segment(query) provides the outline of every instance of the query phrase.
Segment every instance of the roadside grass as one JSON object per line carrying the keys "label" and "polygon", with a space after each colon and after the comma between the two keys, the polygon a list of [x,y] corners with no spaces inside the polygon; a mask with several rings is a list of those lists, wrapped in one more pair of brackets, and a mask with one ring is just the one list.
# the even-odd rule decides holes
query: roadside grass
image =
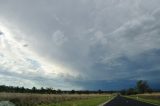
{"label": "roadside grass", "polygon": [[[13,103],[17,106],[83,106],[96,106],[96,105],[101,103],[105,101],[107,101],[108,98],[111,97],[111,94],[58,94],[60,95],[52,94],[39,94],[23,93],[0,93],[0,101],[9,101]],[[73,105],[70,105],[71,104]]]}
{"label": "roadside grass", "polygon": [[151,94],[141,94],[128,96],[124,96],[126,97],[137,100],[148,103],[155,105],[160,106],[160,93],[155,93]]}
{"label": "roadside grass", "polygon": [[108,101],[106,100],[110,100],[112,98],[109,96],[102,96],[100,97],[95,97],[86,99],[78,100],[66,101],[58,103],[54,103],[46,105],[45,104],[43,105],[38,105],[41,106],[97,106],[102,103]]}

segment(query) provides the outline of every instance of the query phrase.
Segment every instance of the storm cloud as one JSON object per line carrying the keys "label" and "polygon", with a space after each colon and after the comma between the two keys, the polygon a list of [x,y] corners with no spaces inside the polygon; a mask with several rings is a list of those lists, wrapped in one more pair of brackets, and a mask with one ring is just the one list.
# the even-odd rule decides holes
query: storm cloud
{"label": "storm cloud", "polygon": [[126,87],[125,81],[129,81],[132,83],[127,86],[134,86],[133,82],[141,79],[150,81],[157,84],[157,88],[160,82],[158,82],[160,74],[160,30],[160,9],[159,7],[160,1],[158,0],[100,0],[49,0],[45,1],[41,0],[17,0],[13,1],[5,0],[6,1],[0,0],[0,69],[0,78],[4,80],[1,84],[28,86],[26,87],[36,86],[40,87],[45,86],[64,89],[114,89]]}

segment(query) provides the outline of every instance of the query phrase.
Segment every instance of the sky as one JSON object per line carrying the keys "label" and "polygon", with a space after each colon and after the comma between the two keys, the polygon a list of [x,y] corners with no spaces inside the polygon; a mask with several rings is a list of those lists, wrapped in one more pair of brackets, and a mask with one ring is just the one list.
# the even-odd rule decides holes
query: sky
{"label": "sky", "polygon": [[108,90],[116,90],[125,88],[134,87],[137,80],[147,80],[153,88],[160,88],[160,11],[160,7],[159,9],[160,0],[0,0],[0,81],[0,85],[22,86],[30,88],[34,86],[39,87],[51,87],[57,89],[72,90],[70,89],[83,90],[88,89],[95,90],[99,89]]}

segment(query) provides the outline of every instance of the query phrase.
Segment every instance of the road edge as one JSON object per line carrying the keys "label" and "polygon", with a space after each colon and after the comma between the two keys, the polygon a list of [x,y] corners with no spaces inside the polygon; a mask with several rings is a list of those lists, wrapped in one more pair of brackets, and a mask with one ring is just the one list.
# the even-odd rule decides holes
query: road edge
{"label": "road edge", "polygon": [[146,100],[142,98],[138,99],[127,96],[122,96],[124,97],[135,100],[142,102],[151,104],[156,106],[160,106],[159,104],[153,103]]}
{"label": "road edge", "polygon": [[98,105],[99,106],[103,106],[113,100],[116,96],[112,96],[114,97],[110,97],[112,98],[110,99],[105,102]]}

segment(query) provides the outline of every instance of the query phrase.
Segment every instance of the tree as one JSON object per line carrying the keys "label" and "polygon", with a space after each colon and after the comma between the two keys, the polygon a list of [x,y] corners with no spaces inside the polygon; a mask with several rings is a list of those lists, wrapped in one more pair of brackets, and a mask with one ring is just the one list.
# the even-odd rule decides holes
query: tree
{"label": "tree", "polygon": [[138,82],[137,80],[136,90],[137,88],[137,93],[143,93],[151,91],[151,88],[149,86],[147,81],[139,80]]}
{"label": "tree", "polygon": [[24,87],[20,87],[20,92],[23,93],[25,92],[25,88]]}
{"label": "tree", "polygon": [[52,92],[52,88],[46,88],[48,94],[51,94]]}
{"label": "tree", "polygon": [[59,88],[57,91],[57,94],[61,94],[62,92]]}
{"label": "tree", "polygon": [[71,92],[71,94],[75,94],[75,90],[71,90],[70,94]]}
{"label": "tree", "polygon": [[102,94],[103,93],[101,89],[100,88],[97,92],[100,94]]}
{"label": "tree", "polygon": [[35,93],[37,89],[35,88],[37,87],[33,87],[32,89],[33,93]]}
{"label": "tree", "polygon": [[42,87],[41,86],[40,93],[45,93],[45,89]]}

